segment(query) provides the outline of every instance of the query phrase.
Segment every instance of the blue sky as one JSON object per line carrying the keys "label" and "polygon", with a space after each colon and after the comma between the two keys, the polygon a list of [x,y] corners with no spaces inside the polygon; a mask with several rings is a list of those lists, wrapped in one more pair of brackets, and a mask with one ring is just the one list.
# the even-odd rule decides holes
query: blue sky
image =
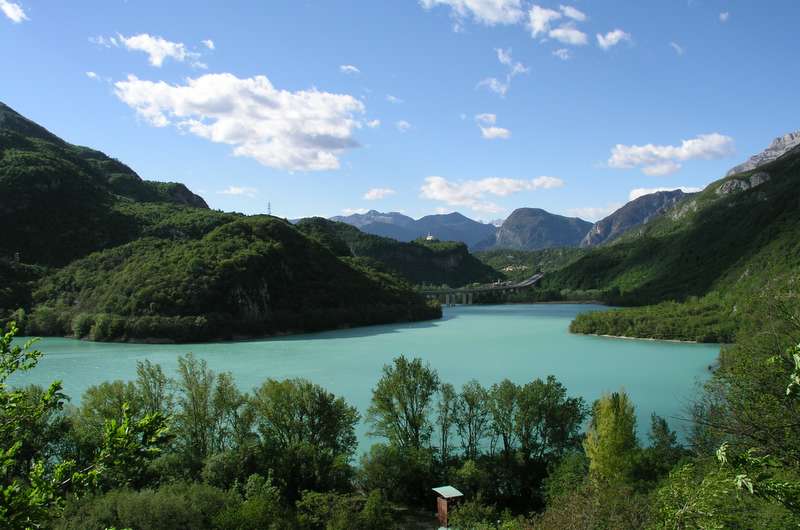
{"label": "blue sky", "polygon": [[530,2],[522,0],[456,0],[200,2],[0,0],[0,100],[69,141],[97,148],[133,167],[144,179],[181,181],[203,196],[213,208],[251,213],[265,212],[268,201],[279,216],[335,215],[366,209],[401,211],[414,217],[453,210],[481,220],[504,218],[516,207],[529,206],[594,220],[626,202],[636,190],[704,186],[781,134],[800,127],[796,92],[800,77],[796,54],[800,2],[793,0],[763,2],[720,0]]}

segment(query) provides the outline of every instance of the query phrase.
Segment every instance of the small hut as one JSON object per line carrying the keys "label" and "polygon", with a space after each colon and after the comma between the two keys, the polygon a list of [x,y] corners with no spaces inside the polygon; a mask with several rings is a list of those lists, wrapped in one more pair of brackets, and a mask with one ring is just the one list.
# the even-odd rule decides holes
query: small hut
{"label": "small hut", "polygon": [[437,495],[437,513],[439,522],[442,527],[447,528],[448,526],[448,511],[450,506],[460,499],[463,495],[461,492],[452,486],[448,485],[434,488],[432,489]]}

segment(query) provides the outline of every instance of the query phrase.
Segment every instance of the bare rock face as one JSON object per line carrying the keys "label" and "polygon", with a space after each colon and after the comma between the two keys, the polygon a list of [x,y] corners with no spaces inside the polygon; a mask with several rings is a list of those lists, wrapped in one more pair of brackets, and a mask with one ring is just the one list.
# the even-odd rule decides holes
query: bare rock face
{"label": "bare rock face", "polygon": [[770,179],[770,175],[766,172],[756,172],[748,178],[732,179],[726,181],[716,189],[716,195],[725,195],[748,190],[764,183]]}
{"label": "bare rock face", "polygon": [[597,222],[587,234],[581,242],[582,247],[594,246],[612,241],[629,230],[647,223],[671,209],[688,195],[679,189],[672,191],[662,191],[642,196],[628,203],[605,218]]}
{"label": "bare rock face", "polygon": [[800,144],[800,130],[798,130],[774,139],[767,149],[753,156],[745,162],[730,169],[725,176],[731,176],[743,172],[752,170],[775,160],[787,152]]}

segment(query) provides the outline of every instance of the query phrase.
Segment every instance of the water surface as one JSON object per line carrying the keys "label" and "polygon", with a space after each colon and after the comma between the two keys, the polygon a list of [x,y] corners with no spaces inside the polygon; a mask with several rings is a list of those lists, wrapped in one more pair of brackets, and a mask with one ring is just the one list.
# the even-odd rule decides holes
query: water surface
{"label": "water surface", "polygon": [[[576,314],[599,306],[571,304],[545,304],[537,305],[464,306],[445,309],[442,321],[377,326],[255,341],[172,345],[149,345],[87,342],[60,338],[45,338],[35,346],[46,354],[35,370],[12,380],[12,384],[35,383],[44,385],[59,378],[75,404],[88,387],[110,379],[135,379],[136,361],[148,359],[175,375],[178,355],[190,352],[207,361],[211,370],[231,372],[240,388],[249,391],[266,378],[304,377],[343,397],[365,415],[373,388],[380,376],[382,366],[401,354],[421,357],[439,372],[441,379],[458,387],[473,378],[488,386],[505,378],[521,383],[552,374],[565,385],[571,395],[582,396],[590,403],[604,392],[625,388],[638,408],[640,437],[647,431],[651,412],[667,417],[675,429],[682,433],[686,427],[672,418],[685,417],[686,405],[696,393],[696,383],[708,377],[708,367],[717,356],[719,346],[581,336],[568,333],[568,324]],[[358,430],[362,451],[375,441],[366,436],[367,428],[362,422]]]}

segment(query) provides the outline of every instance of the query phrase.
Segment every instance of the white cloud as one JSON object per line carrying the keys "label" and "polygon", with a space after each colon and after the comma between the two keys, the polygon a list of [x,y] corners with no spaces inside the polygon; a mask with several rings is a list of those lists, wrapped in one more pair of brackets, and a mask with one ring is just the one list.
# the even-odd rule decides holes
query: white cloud
{"label": "white cloud", "polygon": [[671,160],[643,167],[642,171],[645,175],[652,176],[664,176],[672,174],[680,170],[682,166],[678,163]]}
{"label": "white cloud", "polygon": [[564,15],[570,18],[579,22],[584,22],[587,18],[586,14],[582,12],[575,7],[571,6],[560,5],[559,8]]}
{"label": "white cloud", "polygon": [[364,112],[364,104],[352,96],[322,92],[315,89],[295,92],[276,89],[266,76],[239,78],[229,73],[203,75],[194,79],[187,79],[185,85],[172,85],[162,81],[156,82],[141,80],[134,76],[115,83],[116,95],[152,125],[162,127],[172,124],[178,128],[214,142],[232,145],[234,155],[253,158],[265,166],[282,169],[307,171],[339,168],[338,154],[359,146],[352,132],[361,125],[355,116]]}
{"label": "white cloud", "polygon": [[344,215],[362,214],[366,214],[369,210],[366,208],[345,208],[341,210]]}
{"label": "white cloud", "polygon": [[561,48],[553,51],[553,55],[564,61],[568,60],[571,58],[571,54],[570,50],[565,48]]}
{"label": "white cloud", "polygon": [[101,35],[96,37],[89,37],[89,41],[92,43],[106,48],[117,47],[119,46],[119,43],[115,37],[106,37]]}
{"label": "white cloud", "polygon": [[487,113],[483,113],[475,116],[476,123],[478,122],[483,139],[507,139],[511,137],[511,131],[501,127],[493,126],[496,122],[497,118],[495,114]]}
{"label": "white cloud", "polygon": [[20,23],[26,20],[29,20],[21,5],[7,0],[0,0],[0,11],[2,11],[4,15],[14,23]]}
{"label": "white cloud", "polygon": [[182,43],[169,41],[161,37],[153,36],[145,33],[126,37],[122,35],[118,35],[119,40],[128,50],[145,52],[149,58],[149,62],[152,66],[161,67],[165,59],[170,58],[180,62],[186,61],[187,57],[196,58],[200,54],[194,54],[187,51],[186,46]]}
{"label": "white cloud", "polygon": [[393,95],[389,94],[387,94],[385,100],[393,104],[399,104],[404,102],[405,101]]}
{"label": "white cloud", "polygon": [[85,73],[88,78],[94,80],[99,80],[99,75],[92,71],[89,71],[85,72]]}
{"label": "white cloud", "polygon": [[631,41],[631,35],[620,29],[616,29],[603,35],[598,33],[596,36],[598,44],[603,50],[607,50],[623,41]]}
{"label": "white cloud", "polygon": [[500,127],[491,126],[487,127],[480,127],[483,139],[507,139],[511,137],[511,131],[507,129]]}
{"label": "white cloud", "polygon": [[632,201],[643,196],[662,191],[669,191],[680,190],[686,193],[692,193],[702,191],[701,187],[678,186],[680,187],[668,187],[646,188],[636,188],[630,191],[629,196],[629,200]]}
{"label": "white cloud", "polygon": [[372,128],[376,128],[380,126],[381,122],[379,119],[374,119],[366,122],[367,127]]}
{"label": "white cloud", "polygon": [[566,24],[549,31],[548,36],[562,43],[576,46],[588,44],[588,38],[586,34],[575,27],[571,24]]}
{"label": "white cloud", "polygon": [[568,214],[572,216],[595,222],[606,217],[623,206],[621,203],[613,203],[603,207],[585,207],[571,208],[567,210]]}
{"label": "white cloud", "polygon": [[490,213],[497,213],[506,209],[484,199],[486,195],[503,197],[523,191],[557,188],[563,186],[563,180],[553,177],[543,176],[528,180],[495,177],[478,180],[472,180],[453,182],[439,176],[431,176],[426,178],[424,183],[420,190],[420,197],[440,201],[452,206],[466,206],[475,211]]}
{"label": "white cloud", "polygon": [[718,133],[702,134],[690,140],[682,140],[681,144],[676,146],[666,145],[629,145],[617,144],[612,150],[611,156],[608,161],[609,166],[615,168],[625,168],[642,167],[646,175],[665,175],[677,171],[681,166],[678,162],[694,159],[714,159],[729,156],[734,152],[734,142],[732,138]]}
{"label": "white cloud", "polygon": [[470,16],[477,22],[488,25],[507,24],[516,24],[524,15],[521,0],[419,0],[424,9],[431,9],[437,5],[450,6],[452,15],[457,21],[456,30],[460,29],[460,22]]}
{"label": "white cloud", "polygon": [[724,23],[728,21],[730,17],[730,13],[728,12],[722,12],[719,14],[719,18],[720,22]]}
{"label": "white cloud", "polygon": [[379,200],[395,194],[396,190],[389,188],[372,188],[364,194],[363,198],[367,200]]}
{"label": "white cloud", "polygon": [[563,13],[542,7],[534,4],[528,14],[529,18],[528,25],[534,38],[540,35],[546,35],[550,30],[551,23],[561,18]]}
{"label": "white cloud", "polygon": [[400,120],[395,123],[395,127],[399,132],[404,133],[409,130],[412,126],[409,122],[404,120]]}
{"label": "white cloud", "polygon": [[520,74],[529,72],[529,68],[520,62],[516,62],[513,60],[511,47],[507,49],[497,48],[495,50],[499,62],[509,69],[504,82],[494,77],[485,78],[478,83],[476,88],[485,87],[501,96],[505,96],[510,87],[512,79]]}
{"label": "white cloud", "polygon": [[347,74],[358,74],[360,73],[360,69],[353,65],[352,65],[346,64],[348,65],[341,65],[339,66],[340,72]]}
{"label": "white cloud", "polygon": [[679,56],[683,55],[685,51],[683,47],[678,44],[674,42],[670,42],[669,45]]}
{"label": "white cloud", "polygon": [[257,189],[250,187],[231,186],[217,193],[226,195],[239,196],[255,197],[257,193]]}
{"label": "white cloud", "polygon": [[505,96],[509,88],[509,85],[500,81],[497,78],[492,77],[481,80],[478,84],[477,88],[485,87],[501,96]]}
{"label": "white cloud", "polygon": [[214,41],[210,39],[206,39],[201,41],[204,46],[210,50],[215,50],[215,45]]}

